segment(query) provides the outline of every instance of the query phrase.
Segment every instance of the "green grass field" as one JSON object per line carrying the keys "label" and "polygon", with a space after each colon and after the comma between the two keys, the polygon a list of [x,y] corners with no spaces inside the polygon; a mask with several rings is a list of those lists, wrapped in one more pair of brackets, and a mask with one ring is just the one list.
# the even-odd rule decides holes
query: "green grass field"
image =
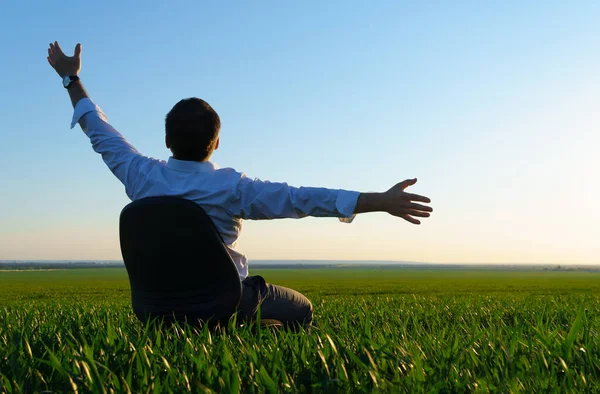
{"label": "green grass field", "polygon": [[130,308],[128,283],[124,269],[87,269],[33,272],[0,272],[0,392],[12,393],[49,391],[60,392],[307,392],[600,392],[600,273],[535,271],[523,272],[335,268],[325,269],[253,270],[271,282],[299,289],[311,299],[315,308],[315,325],[310,331],[298,333],[238,328],[220,334],[185,326],[166,329],[147,328],[136,320]]}

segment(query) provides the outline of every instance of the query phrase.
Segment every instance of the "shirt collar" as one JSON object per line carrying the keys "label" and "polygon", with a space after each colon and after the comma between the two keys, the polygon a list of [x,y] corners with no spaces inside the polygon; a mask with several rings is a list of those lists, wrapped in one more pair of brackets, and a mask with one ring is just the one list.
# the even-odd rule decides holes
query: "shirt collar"
{"label": "shirt collar", "polygon": [[178,160],[170,156],[167,163],[167,167],[173,170],[181,172],[195,173],[200,172],[211,172],[215,171],[218,167],[213,163],[209,161],[204,162],[188,161]]}

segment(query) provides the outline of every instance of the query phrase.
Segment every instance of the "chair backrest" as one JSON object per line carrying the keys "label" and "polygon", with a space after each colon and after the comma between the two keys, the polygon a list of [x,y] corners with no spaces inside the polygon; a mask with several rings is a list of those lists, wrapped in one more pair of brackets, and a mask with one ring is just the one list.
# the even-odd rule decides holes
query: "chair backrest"
{"label": "chair backrest", "polygon": [[120,240],[122,255],[130,280],[133,309],[138,318],[143,322],[156,317],[162,317],[166,322],[187,321],[194,324],[200,321],[225,322],[236,310],[241,298],[241,284],[238,272],[219,234],[210,218],[199,205],[191,201],[174,197],[151,197],[134,201],[125,207],[120,216]]}

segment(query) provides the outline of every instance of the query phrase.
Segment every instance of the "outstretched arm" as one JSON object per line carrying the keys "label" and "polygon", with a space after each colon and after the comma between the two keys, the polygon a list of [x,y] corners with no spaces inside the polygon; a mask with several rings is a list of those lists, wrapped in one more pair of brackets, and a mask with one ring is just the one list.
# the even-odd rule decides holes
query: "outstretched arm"
{"label": "outstretched arm", "polygon": [[429,217],[432,208],[415,202],[430,203],[430,198],[404,192],[407,187],[416,183],[416,179],[405,181],[396,185],[384,193],[361,193],[353,191],[306,187],[295,188],[283,183],[276,183],[249,179],[243,175],[236,184],[232,198],[227,204],[232,216],[247,219],[259,220],[283,218],[300,218],[308,216],[319,217],[337,217],[341,219],[352,219],[355,214],[371,212],[387,212],[395,216],[400,217],[414,224],[420,224],[419,220],[414,217]]}

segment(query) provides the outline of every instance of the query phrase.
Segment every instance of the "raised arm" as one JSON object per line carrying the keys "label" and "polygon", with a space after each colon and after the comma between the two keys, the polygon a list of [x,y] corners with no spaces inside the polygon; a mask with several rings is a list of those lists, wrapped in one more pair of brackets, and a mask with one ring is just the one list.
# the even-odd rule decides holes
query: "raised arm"
{"label": "raised arm", "polygon": [[140,183],[143,165],[151,165],[151,160],[143,156],[115,129],[108,122],[106,116],[98,106],[91,100],[78,76],[81,66],[81,43],[75,47],[74,56],[65,56],[57,41],[49,45],[47,59],[49,63],[63,80],[63,85],[67,91],[74,109],[72,127],[79,123],[82,129],[90,139],[94,151],[102,155],[103,160],[116,177],[124,184],[127,194],[131,199],[135,199]]}
{"label": "raised arm", "polygon": [[[63,80],[63,84],[67,89],[73,108],[75,108],[77,103],[82,99],[89,97],[78,77],[81,67],[81,44],[77,44],[74,51],[74,55],[70,57],[65,55],[57,41],[49,44],[47,61]],[[82,129],[85,129],[85,125],[80,123]],[[72,81],[70,79],[72,78],[77,80]],[[83,117],[81,121],[83,123]]]}

